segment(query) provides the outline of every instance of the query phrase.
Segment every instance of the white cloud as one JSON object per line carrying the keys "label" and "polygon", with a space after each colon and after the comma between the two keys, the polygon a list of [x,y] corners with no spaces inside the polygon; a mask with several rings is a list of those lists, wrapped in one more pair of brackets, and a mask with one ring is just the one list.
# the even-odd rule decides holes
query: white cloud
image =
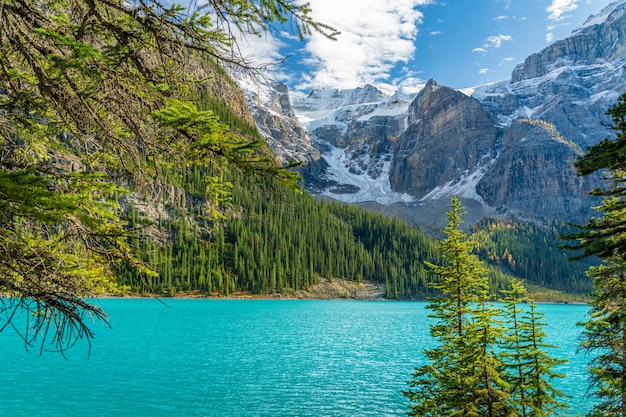
{"label": "white cloud", "polygon": [[429,33],[429,34],[434,36],[442,34],[442,32],[440,31],[433,31]]}
{"label": "white cloud", "polygon": [[508,19],[508,16],[502,15],[500,15],[493,19],[497,21],[502,20]]}
{"label": "white cloud", "polygon": [[483,54],[487,53],[487,50],[483,48],[477,47],[479,48],[474,48],[472,51],[472,53],[483,53]]}
{"label": "white cloud", "polygon": [[503,42],[512,40],[512,37],[508,35],[504,35],[500,34],[499,35],[491,36],[487,38],[484,45],[482,46],[485,48],[493,47],[494,48],[499,48],[501,47]]}
{"label": "white cloud", "polygon": [[552,0],[551,4],[545,9],[548,13],[548,19],[553,20],[560,20],[566,17],[565,14],[574,10],[578,7],[576,3],[580,0]]}
{"label": "white cloud", "polygon": [[549,44],[550,43],[553,41],[554,37],[553,33],[549,32],[547,33],[546,34],[546,40]]}
{"label": "white cloud", "polygon": [[412,77],[408,77],[404,79],[398,86],[400,91],[406,94],[412,94],[417,93],[423,89],[426,83],[425,81],[419,78]]}
{"label": "white cloud", "polygon": [[313,70],[308,77],[303,77],[297,88],[303,89],[317,87],[351,88],[369,83],[374,84],[388,82],[389,71],[400,63],[405,63],[412,59],[415,50],[414,41],[424,15],[415,7],[430,3],[432,0],[311,0],[311,6],[313,11],[312,15],[315,20],[331,25],[341,32],[336,42],[331,41],[316,33],[307,40],[305,50],[308,55],[307,64]]}
{"label": "white cloud", "polygon": [[481,74],[486,74],[490,71],[489,70],[488,68],[483,68],[479,69],[478,73]]}
{"label": "white cloud", "polygon": [[250,64],[257,66],[262,66],[274,62],[282,61],[283,57],[279,52],[279,49],[284,46],[284,42],[268,33],[259,37],[252,35],[235,35],[236,47],[241,56],[245,58]]}

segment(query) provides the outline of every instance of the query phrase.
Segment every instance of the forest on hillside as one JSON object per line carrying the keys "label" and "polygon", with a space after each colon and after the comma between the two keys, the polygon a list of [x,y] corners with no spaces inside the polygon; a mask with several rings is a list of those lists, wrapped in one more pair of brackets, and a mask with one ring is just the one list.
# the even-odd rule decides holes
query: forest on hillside
{"label": "forest on hillside", "polygon": [[[368,281],[384,284],[386,298],[424,299],[435,294],[428,283],[436,278],[425,266],[425,262],[440,263],[441,255],[433,238],[407,223],[343,203],[319,201],[305,193],[298,192],[275,181],[256,180],[232,171],[227,179],[232,185],[232,200],[222,208],[230,213],[222,219],[207,219],[199,216],[204,199],[197,193],[190,191],[177,200],[165,195],[164,200],[172,214],[168,219],[148,219],[132,205],[128,213],[130,227],[145,227],[146,233],[132,244],[140,249],[141,258],[160,272],[157,276],[142,276],[134,269],[120,269],[119,284],[141,293],[174,294],[180,291],[197,291],[202,294],[227,295],[241,291],[257,294],[288,293],[307,288],[319,282],[319,278],[342,279],[359,282]],[[557,228],[549,230],[533,225],[486,219],[474,227],[473,238],[476,242],[476,253],[489,264],[490,289],[496,297],[506,286],[511,275],[541,287],[567,292],[583,294],[590,291],[590,281],[583,276],[588,264],[568,261],[568,252],[557,249],[559,242]],[[184,189],[201,190],[203,172],[196,166],[185,179]],[[163,232],[161,238],[149,232],[154,221]]]}

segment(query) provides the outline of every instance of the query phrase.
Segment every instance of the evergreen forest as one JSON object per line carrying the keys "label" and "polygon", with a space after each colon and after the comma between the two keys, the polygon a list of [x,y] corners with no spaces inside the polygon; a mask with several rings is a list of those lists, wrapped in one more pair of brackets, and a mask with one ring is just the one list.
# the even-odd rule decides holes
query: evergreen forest
{"label": "evergreen forest", "polygon": [[[343,203],[320,201],[305,193],[298,192],[275,181],[257,180],[233,171],[228,176],[232,200],[222,208],[229,214],[219,219],[208,219],[202,216],[203,197],[192,190],[201,190],[203,174],[196,166],[182,183],[188,191],[177,199],[164,194],[163,203],[171,214],[157,219],[149,219],[132,204],[128,211],[129,227],[145,230],[141,238],[135,238],[132,246],[140,248],[141,258],[160,273],[155,276],[144,276],[135,268],[123,268],[118,272],[119,284],[134,292],[173,295],[180,291],[196,291],[202,294],[227,296],[237,292],[257,294],[287,293],[308,288],[321,278],[342,279],[359,282],[370,281],[385,285],[385,297],[392,299],[424,299],[435,294],[427,283],[436,278],[424,266],[424,262],[440,262],[441,255],[433,239],[417,228],[395,218],[390,218]],[[491,293],[495,296],[508,285],[509,277],[515,276],[537,286],[564,292],[584,294],[590,290],[590,282],[584,275],[586,263],[568,261],[568,253],[557,248],[559,244],[557,227],[550,230],[528,224],[486,219],[474,227],[472,238],[476,240],[476,254],[488,263]]]}

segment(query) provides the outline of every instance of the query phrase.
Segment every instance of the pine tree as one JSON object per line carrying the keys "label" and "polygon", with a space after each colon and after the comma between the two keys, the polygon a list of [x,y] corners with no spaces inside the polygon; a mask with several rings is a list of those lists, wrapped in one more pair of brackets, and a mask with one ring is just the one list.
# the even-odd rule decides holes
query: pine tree
{"label": "pine tree", "polygon": [[500,374],[500,364],[494,351],[500,330],[495,318],[495,312],[487,308],[488,288],[486,269],[472,252],[472,243],[460,228],[464,211],[459,199],[453,196],[447,216],[448,223],[444,231],[447,237],[439,245],[443,255],[444,265],[426,264],[440,280],[430,285],[442,293],[440,297],[429,300],[428,309],[432,310],[430,317],[436,321],[430,326],[430,333],[439,343],[438,347],[424,351],[429,363],[416,369],[410,384],[412,389],[403,393],[411,400],[409,416],[508,416],[506,385]]}
{"label": "pine tree", "polygon": [[599,401],[588,415],[597,416],[625,417],[626,413],[626,284],[625,276],[626,258],[626,95],[625,93],[607,112],[612,118],[611,128],[616,132],[616,138],[603,140],[590,148],[575,164],[580,176],[601,172],[607,184],[606,189],[595,189],[592,194],[603,197],[602,204],[595,209],[603,215],[593,218],[585,225],[579,227],[581,231],[565,237],[578,239],[579,244],[569,247],[573,249],[582,249],[584,256],[596,255],[602,259],[602,265],[588,269],[588,275],[593,279],[595,290],[592,295],[590,318],[583,324],[585,328],[581,348],[593,357],[589,364],[591,392]]}
{"label": "pine tree", "polygon": [[620,255],[603,259],[602,265],[590,268],[587,274],[593,279],[596,289],[592,295],[590,318],[584,324],[583,340],[580,347],[588,353],[595,355],[589,364],[591,386],[595,395],[599,401],[594,408],[590,416],[597,416],[622,417],[626,416],[626,263]]}
{"label": "pine tree", "polygon": [[551,379],[564,377],[564,374],[556,373],[552,368],[567,361],[554,358],[547,353],[548,349],[555,347],[544,342],[545,334],[542,319],[544,315],[536,310],[535,303],[531,300],[525,313],[519,305],[524,299],[525,288],[520,281],[512,280],[509,290],[503,291],[506,295],[505,300],[505,318],[509,324],[502,345],[504,349],[505,366],[508,371],[506,375],[510,385],[511,402],[517,410],[517,414],[523,417],[541,417],[558,416],[568,406],[557,399],[564,395],[551,384]]}
{"label": "pine tree", "polygon": [[544,323],[541,321],[545,315],[537,311],[535,303],[531,299],[527,313],[523,316],[521,325],[522,337],[522,343],[526,342],[528,350],[521,360],[529,366],[525,375],[528,395],[529,416],[540,417],[559,416],[567,406],[564,402],[557,401],[563,394],[550,383],[553,378],[563,378],[564,374],[555,372],[552,368],[567,361],[551,357],[547,352],[548,349],[556,347],[544,342],[545,334],[543,330]]}

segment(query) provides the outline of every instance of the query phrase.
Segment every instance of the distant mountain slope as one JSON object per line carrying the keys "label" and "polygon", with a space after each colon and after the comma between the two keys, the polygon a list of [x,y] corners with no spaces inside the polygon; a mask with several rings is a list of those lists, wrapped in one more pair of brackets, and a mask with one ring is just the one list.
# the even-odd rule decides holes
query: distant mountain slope
{"label": "distant mountain slope", "polygon": [[[307,97],[294,100],[288,105],[283,101],[282,113],[296,129],[305,128],[307,135],[291,135],[291,130],[273,131],[261,108],[275,109],[275,99],[263,100],[259,94],[251,101],[259,128],[268,133],[273,148],[284,160],[295,156],[308,163],[301,170],[306,188],[312,193],[352,203],[366,204],[383,212],[398,214],[409,221],[432,227],[442,221],[438,200],[455,194],[463,197],[474,221],[487,214],[575,221],[581,221],[590,214],[588,191],[599,184],[596,178],[577,178],[572,163],[583,150],[611,133],[603,123],[609,120],[604,113],[626,89],[626,1],[622,0],[610,5],[563,39],[528,57],[514,69],[510,80],[460,91],[439,85],[432,79],[417,96],[386,95],[372,86],[347,90],[314,90]],[[286,86],[274,85],[272,94],[286,96]],[[302,153],[291,152],[299,140]]]}

